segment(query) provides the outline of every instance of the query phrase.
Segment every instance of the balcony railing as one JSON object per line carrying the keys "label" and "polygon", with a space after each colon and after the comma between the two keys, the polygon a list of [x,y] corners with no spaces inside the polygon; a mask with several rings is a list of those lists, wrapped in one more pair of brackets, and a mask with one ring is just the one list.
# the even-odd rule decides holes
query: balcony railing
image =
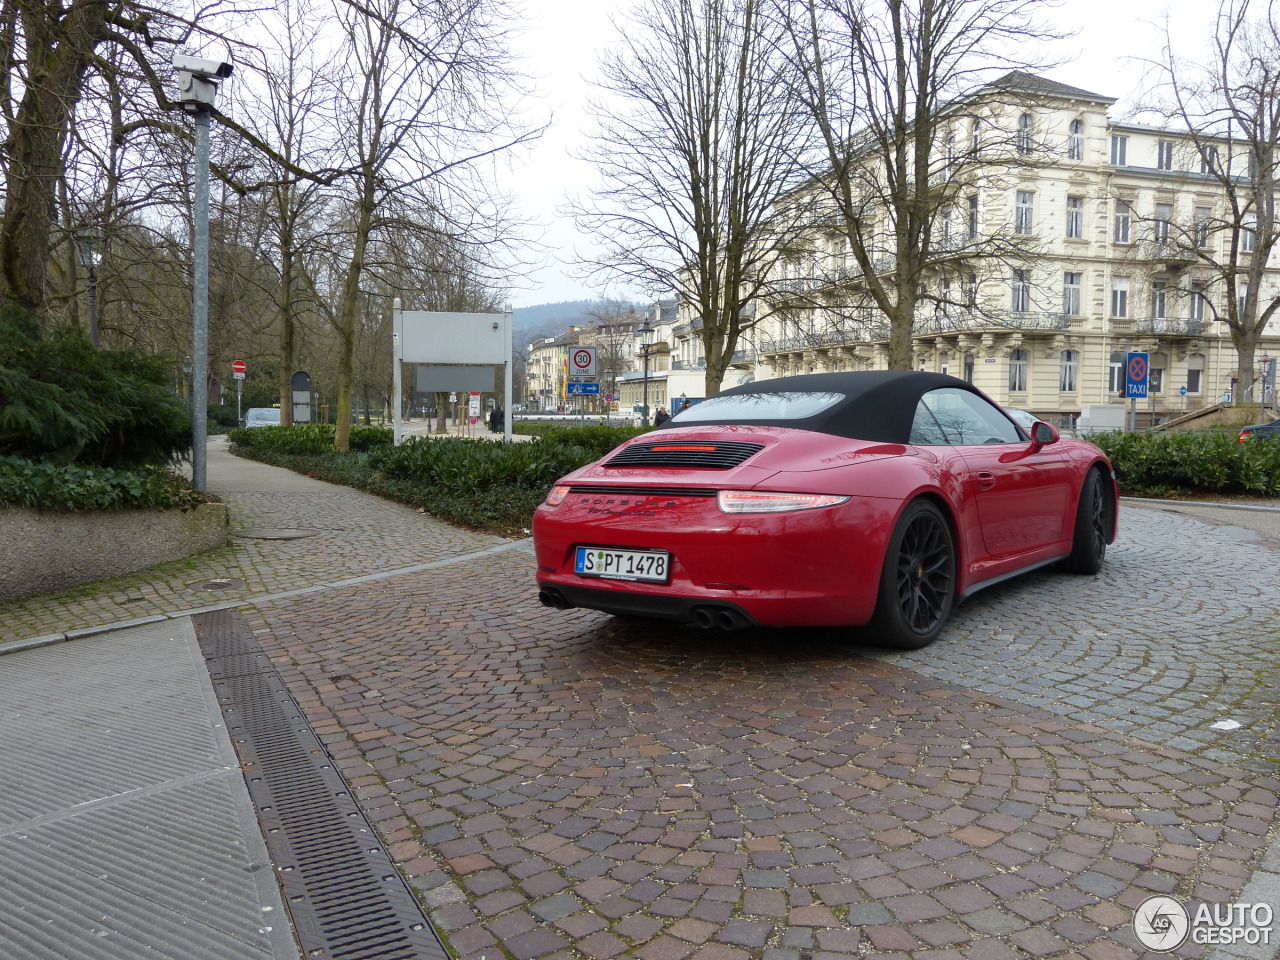
{"label": "balcony railing", "polygon": [[1140,259],[1149,260],[1173,264],[1184,264],[1194,262],[1197,258],[1196,253],[1171,239],[1153,239],[1141,242],[1138,246],[1138,255]]}
{"label": "balcony railing", "polygon": [[1133,328],[1135,332],[1145,334],[1157,334],[1183,336],[1199,336],[1203,334],[1206,328],[1206,323],[1201,320],[1195,320],[1180,318],[1143,318],[1135,321]]}

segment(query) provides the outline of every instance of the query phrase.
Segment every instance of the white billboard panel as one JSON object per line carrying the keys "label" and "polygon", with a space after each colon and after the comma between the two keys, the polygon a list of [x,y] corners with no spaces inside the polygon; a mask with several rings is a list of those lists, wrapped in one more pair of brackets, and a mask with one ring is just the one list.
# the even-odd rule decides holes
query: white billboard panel
{"label": "white billboard panel", "polygon": [[504,364],[511,360],[511,344],[508,314],[453,313],[418,311],[400,311],[403,362],[410,363],[455,364]]}

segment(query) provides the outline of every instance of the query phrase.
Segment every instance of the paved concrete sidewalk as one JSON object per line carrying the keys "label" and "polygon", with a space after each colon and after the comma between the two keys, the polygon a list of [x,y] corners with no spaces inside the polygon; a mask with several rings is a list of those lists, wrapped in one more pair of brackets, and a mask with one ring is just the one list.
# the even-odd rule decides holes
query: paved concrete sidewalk
{"label": "paved concrete sidewalk", "polygon": [[285,960],[299,955],[236,754],[228,736],[189,619],[181,618],[55,645],[10,653],[0,659],[0,863],[0,960],[132,960],[144,956],[206,960]]}

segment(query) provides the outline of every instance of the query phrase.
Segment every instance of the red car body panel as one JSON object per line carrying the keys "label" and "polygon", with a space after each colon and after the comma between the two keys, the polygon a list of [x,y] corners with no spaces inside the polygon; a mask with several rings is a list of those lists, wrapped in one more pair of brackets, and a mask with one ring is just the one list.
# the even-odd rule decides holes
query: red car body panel
{"label": "red car body panel", "polygon": [[[879,443],[779,427],[693,426],[663,430],[661,440],[675,444],[732,439],[765,445],[740,465],[724,470],[663,467],[605,467],[612,454],[563,478],[570,491],[560,504],[539,506],[532,521],[540,584],[591,596],[588,605],[608,609],[612,601],[632,612],[644,613],[647,598],[658,615],[677,615],[700,603],[733,605],[761,625],[855,625],[867,622],[874,612],[887,543],[901,512],[918,496],[934,498],[951,519],[958,557],[957,595],[965,595],[986,584],[1069,554],[1079,491],[1085,474],[1097,463],[1111,471],[1099,449],[1081,441],[975,447],[942,447]],[[670,580],[663,584],[584,577],[574,572],[574,551],[579,546],[670,551]],[[849,496],[844,504],[780,514],[727,514],[718,509],[714,491],[752,490]],[[653,443],[653,433],[624,444]],[[679,597],[683,604],[659,603]]]}

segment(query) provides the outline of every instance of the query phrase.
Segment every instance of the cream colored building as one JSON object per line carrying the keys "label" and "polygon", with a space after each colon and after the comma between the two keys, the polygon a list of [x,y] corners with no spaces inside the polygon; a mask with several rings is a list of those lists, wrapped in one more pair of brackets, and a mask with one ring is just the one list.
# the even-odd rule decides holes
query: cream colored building
{"label": "cream colored building", "polygon": [[[1003,82],[1020,88],[1017,103],[1004,96],[983,117],[988,130],[1004,129],[1008,148],[981,153],[982,175],[960,193],[950,215],[935,226],[934,236],[960,250],[968,240],[999,235],[1025,255],[991,260],[948,276],[936,271],[923,282],[954,301],[969,300],[972,308],[922,306],[916,319],[913,351],[918,368],[967,378],[1000,402],[1068,424],[1086,404],[1124,402],[1124,358],[1130,350],[1150,353],[1150,396],[1138,406],[1144,421],[1161,420],[1219,401],[1234,391],[1246,397],[1255,386],[1235,384],[1236,355],[1225,323],[1215,322],[1215,299],[1223,296],[1210,269],[1198,264],[1187,243],[1218,244],[1231,238],[1200,229],[1213,217],[1223,217],[1224,193],[1214,178],[1201,171],[1208,162],[1242,164],[1223,142],[1217,156],[1201,157],[1184,134],[1109,121],[1106,112],[1115,100],[1025,74],[1010,74]],[[887,323],[868,311],[857,324],[835,320],[820,307],[783,314],[787,293],[756,306],[762,319],[747,339],[758,354],[756,378],[847,369],[887,368]],[[815,229],[807,263],[797,259],[783,281],[815,302],[814,284],[857,284],[857,270],[837,234]],[[946,151],[974,135],[970,125],[983,91],[977,91],[944,136]],[[1280,329],[1271,324],[1258,355],[1280,353]],[[1261,294],[1274,297],[1280,285],[1273,270]],[[956,295],[964,284],[972,288],[964,299]],[[820,281],[812,264],[824,264]]]}

